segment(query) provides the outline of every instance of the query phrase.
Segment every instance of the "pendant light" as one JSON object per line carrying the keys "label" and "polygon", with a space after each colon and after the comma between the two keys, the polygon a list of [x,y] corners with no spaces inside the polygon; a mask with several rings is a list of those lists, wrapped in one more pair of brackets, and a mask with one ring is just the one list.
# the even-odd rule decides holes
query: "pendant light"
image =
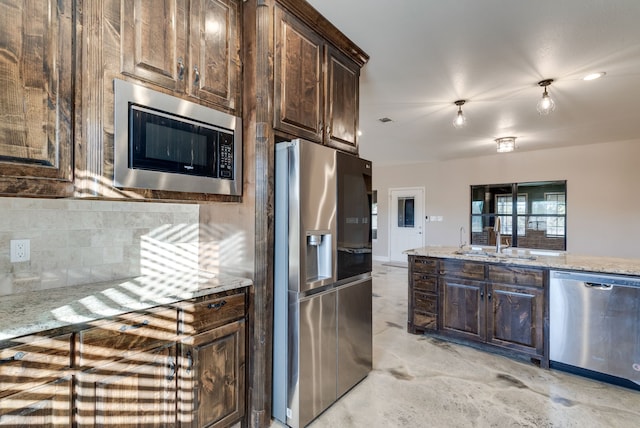
{"label": "pendant light", "polygon": [[542,97],[539,101],[537,105],[537,109],[540,115],[547,115],[555,110],[555,103],[549,94],[547,88],[555,80],[551,79],[547,79],[539,82],[538,81],[538,85],[544,88],[544,91]]}
{"label": "pendant light", "polygon": [[500,153],[512,152],[515,148],[515,141],[516,137],[503,137],[495,139],[496,145],[497,143],[497,152]]}
{"label": "pendant light", "polygon": [[462,111],[462,105],[464,105],[466,101],[467,100],[458,100],[453,103],[458,106],[458,110],[456,116],[453,121],[453,126],[458,129],[459,129],[464,127],[466,123],[466,119]]}

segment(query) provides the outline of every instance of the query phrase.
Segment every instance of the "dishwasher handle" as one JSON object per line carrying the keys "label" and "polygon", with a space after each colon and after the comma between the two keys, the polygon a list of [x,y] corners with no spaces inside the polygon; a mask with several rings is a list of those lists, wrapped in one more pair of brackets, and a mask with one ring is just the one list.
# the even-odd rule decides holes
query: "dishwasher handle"
{"label": "dishwasher handle", "polygon": [[612,290],[614,285],[605,283],[588,282],[584,282],[584,286],[588,288],[603,290]]}

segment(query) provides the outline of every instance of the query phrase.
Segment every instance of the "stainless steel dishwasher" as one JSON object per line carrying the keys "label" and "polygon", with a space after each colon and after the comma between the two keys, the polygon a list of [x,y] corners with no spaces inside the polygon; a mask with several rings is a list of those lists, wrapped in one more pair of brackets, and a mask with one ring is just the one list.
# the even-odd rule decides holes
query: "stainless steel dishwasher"
{"label": "stainless steel dishwasher", "polygon": [[549,327],[550,333],[549,352],[552,366],[608,381],[636,388],[640,387],[640,279],[623,276],[559,271],[550,271],[550,298]]}

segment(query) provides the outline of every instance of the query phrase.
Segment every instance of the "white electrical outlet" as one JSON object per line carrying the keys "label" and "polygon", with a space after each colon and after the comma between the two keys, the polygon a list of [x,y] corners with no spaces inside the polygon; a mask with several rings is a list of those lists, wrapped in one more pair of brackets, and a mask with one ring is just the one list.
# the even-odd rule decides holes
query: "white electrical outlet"
{"label": "white electrical outlet", "polygon": [[30,240],[26,239],[19,240],[10,240],[10,260],[12,263],[19,262],[25,262],[30,260]]}

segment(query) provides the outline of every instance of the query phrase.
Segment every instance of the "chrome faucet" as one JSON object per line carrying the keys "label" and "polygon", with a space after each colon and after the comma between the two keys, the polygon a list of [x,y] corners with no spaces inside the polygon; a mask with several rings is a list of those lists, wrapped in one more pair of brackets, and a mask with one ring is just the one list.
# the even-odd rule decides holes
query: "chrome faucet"
{"label": "chrome faucet", "polygon": [[499,254],[501,253],[501,236],[500,232],[501,226],[501,220],[499,216],[496,216],[495,219],[494,225],[494,229],[496,240],[496,253]]}
{"label": "chrome faucet", "polygon": [[464,226],[461,226],[460,228],[459,247],[461,251],[466,244],[466,241],[464,240],[465,230]]}

